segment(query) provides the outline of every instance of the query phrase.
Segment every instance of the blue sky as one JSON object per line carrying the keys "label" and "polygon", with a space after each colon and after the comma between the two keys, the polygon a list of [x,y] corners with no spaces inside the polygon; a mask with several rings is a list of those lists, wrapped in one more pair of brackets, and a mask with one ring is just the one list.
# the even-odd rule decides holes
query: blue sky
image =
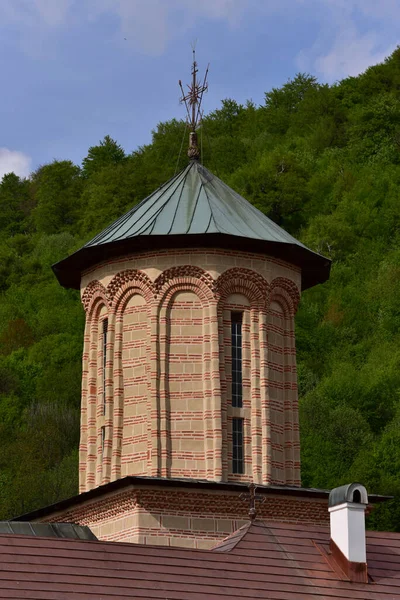
{"label": "blue sky", "polygon": [[12,170],[25,177],[35,168],[54,159],[70,159],[79,164],[90,146],[109,134],[129,152],[151,141],[151,130],[160,122],[175,117],[184,119],[184,109],[179,104],[178,78],[188,82],[190,77],[191,43],[197,39],[197,58],[201,72],[210,61],[209,90],[203,101],[206,113],[219,107],[221,99],[231,97],[242,103],[249,99],[262,104],[265,91],[282,84],[299,71],[313,73],[322,82],[333,82],[350,75],[356,75],[390,55],[399,43],[400,0],[33,0],[0,0],[0,70],[2,81],[0,100],[0,176]]}

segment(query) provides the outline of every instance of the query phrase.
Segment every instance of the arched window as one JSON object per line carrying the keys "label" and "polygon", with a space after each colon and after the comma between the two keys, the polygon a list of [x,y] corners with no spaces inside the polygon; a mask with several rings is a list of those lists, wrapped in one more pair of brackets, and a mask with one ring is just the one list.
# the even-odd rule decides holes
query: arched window
{"label": "arched window", "polygon": [[244,294],[238,293],[232,293],[226,297],[222,307],[223,331],[224,370],[226,381],[225,385],[227,436],[227,468],[229,478],[241,480],[241,476],[251,473],[251,389],[251,375],[250,320],[250,302]]}
{"label": "arched window", "polygon": [[106,377],[107,353],[107,347],[108,325],[108,319],[107,317],[102,320],[102,369],[103,391],[103,415],[107,414],[106,413]]}

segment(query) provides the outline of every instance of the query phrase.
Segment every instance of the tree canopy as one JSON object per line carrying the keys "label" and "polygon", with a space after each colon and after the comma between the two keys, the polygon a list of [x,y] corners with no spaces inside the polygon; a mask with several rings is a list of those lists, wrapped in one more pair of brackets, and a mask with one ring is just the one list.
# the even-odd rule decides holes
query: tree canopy
{"label": "tree canopy", "polygon": [[[286,230],[333,261],[330,281],[304,292],[296,319],[303,485],[327,488],[360,479],[372,493],[395,494],[395,499],[372,512],[369,526],[400,531],[400,199],[400,48],[382,64],[330,86],[321,84],[311,75],[299,74],[279,88],[266,91],[264,105],[242,104],[226,98],[218,109],[204,117],[202,128],[202,162]],[[84,316],[77,292],[60,288],[52,273],[51,264],[66,256],[154,190],[186,164],[186,155],[179,152],[186,125],[173,119],[156,127],[151,143],[129,154],[108,136],[90,149],[81,166],[65,160],[42,166],[26,180],[8,173],[0,183],[0,498],[0,518],[8,518],[76,493],[81,367]]]}

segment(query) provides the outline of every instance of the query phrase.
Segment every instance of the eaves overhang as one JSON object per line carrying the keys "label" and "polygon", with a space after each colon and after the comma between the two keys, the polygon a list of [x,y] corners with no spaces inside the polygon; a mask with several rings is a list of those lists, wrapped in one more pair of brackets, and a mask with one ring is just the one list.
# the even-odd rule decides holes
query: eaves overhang
{"label": "eaves overhang", "polygon": [[330,272],[331,263],[329,259],[310,250],[304,246],[288,243],[276,242],[224,234],[220,233],[206,233],[208,234],[162,235],[142,235],[109,243],[83,247],[68,257],[53,265],[52,268],[60,284],[65,288],[80,289],[81,280],[83,273],[96,265],[119,257],[132,255],[142,252],[165,249],[198,248],[217,248],[258,253],[273,257],[301,268],[302,284],[302,291],[328,280]]}

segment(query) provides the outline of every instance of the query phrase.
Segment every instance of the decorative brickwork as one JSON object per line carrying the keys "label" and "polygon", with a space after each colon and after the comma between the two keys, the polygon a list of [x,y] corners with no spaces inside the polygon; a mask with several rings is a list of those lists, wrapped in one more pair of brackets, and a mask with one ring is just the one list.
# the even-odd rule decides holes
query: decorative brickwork
{"label": "decorative brickwork", "polygon": [[86,287],[82,295],[81,299],[84,309],[88,312],[93,299],[97,300],[100,298],[102,298],[105,304],[108,304],[108,299],[107,292],[103,285],[98,281],[94,280]]}
{"label": "decorative brickwork", "polygon": [[155,288],[159,295],[163,296],[163,292],[171,290],[171,279],[175,283],[184,286],[187,284],[192,285],[194,284],[204,291],[206,296],[211,298],[214,291],[215,284],[213,279],[210,274],[203,269],[199,267],[191,265],[183,265],[164,270],[155,281]]}
{"label": "decorative brickwork", "polygon": [[216,288],[218,295],[223,302],[229,294],[242,294],[247,297],[251,304],[261,307],[265,306],[269,291],[269,286],[267,281],[260,275],[256,272],[252,270],[244,268],[232,268],[223,272],[218,279],[216,283]]}
{"label": "decorative brickwork", "polygon": [[[134,488],[117,492],[86,502],[66,511],[55,513],[40,520],[48,522],[67,521],[89,526],[99,539],[139,543],[204,548],[210,548],[243,525],[248,522],[247,505],[240,497],[240,493],[209,491],[190,489],[161,489],[154,487]],[[266,494],[264,503],[258,505],[258,518],[267,522],[306,523],[312,525],[328,525],[329,517],[327,506],[327,499],[318,499]]]}
{"label": "decorative brickwork", "polygon": [[286,278],[278,277],[272,281],[271,286],[271,295],[270,300],[278,299],[279,298],[283,298],[287,305],[288,309],[289,315],[293,317],[296,314],[298,305],[300,301],[300,292],[298,287],[290,280]]}
{"label": "decorative brickwork", "polygon": [[128,269],[117,274],[110,282],[107,287],[107,295],[116,307],[127,290],[131,293],[135,290],[145,298],[146,302],[151,303],[155,294],[154,286],[148,276],[143,271]]}
{"label": "decorative brickwork", "polygon": [[[297,395],[293,320],[299,297],[300,274],[298,269],[279,260],[247,252],[197,248],[140,253],[112,260],[88,271],[82,278],[82,298],[87,314],[83,360],[82,413],[80,456],[80,492],[127,475],[141,475],[266,483],[300,484]],[[232,312],[243,313],[243,407],[233,408],[231,400],[232,376],[230,325]],[[244,473],[234,473],[232,465],[232,418],[244,419]],[[107,319],[106,344],[102,336],[103,319]]]}

